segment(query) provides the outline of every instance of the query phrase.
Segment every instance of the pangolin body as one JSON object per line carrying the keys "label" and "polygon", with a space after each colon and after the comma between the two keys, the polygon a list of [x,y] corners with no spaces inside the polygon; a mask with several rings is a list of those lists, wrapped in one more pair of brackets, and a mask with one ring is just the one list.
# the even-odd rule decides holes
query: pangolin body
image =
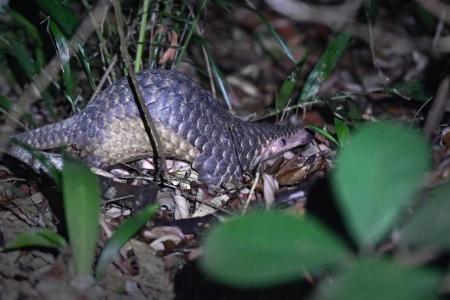
{"label": "pangolin body", "polygon": [[[311,134],[302,127],[289,127],[278,125],[246,122],[234,116],[209,93],[180,72],[168,70],[158,70],[152,69],[137,74],[137,78],[146,106],[154,121],[164,147],[166,155],[192,162],[192,166],[199,174],[199,180],[215,187],[230,181],[240,181],[244,172],[249,172],[262,160],[267,159],[294,147],[308,143],[311,139]],[[41,150],[67,146],[70,152],[81,157],[88,165],[100,168],[149,156],[152,150],[128,82],[125,77],[111,84],[80,112],[62,121],[13,136],[19,141]]]}

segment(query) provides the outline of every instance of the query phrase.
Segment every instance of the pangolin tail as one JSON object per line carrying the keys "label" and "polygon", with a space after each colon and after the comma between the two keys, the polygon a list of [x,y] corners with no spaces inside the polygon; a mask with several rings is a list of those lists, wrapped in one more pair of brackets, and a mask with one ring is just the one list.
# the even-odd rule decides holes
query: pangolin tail
{"label": "pangolin tail", "polygon": [[75,129],[79,115],[75,115],[64,120],[25,132],[13,136],[13,138],[17,140],[30,146],[40,150],[51,149],[67,145],[72,143],[72,133]]}

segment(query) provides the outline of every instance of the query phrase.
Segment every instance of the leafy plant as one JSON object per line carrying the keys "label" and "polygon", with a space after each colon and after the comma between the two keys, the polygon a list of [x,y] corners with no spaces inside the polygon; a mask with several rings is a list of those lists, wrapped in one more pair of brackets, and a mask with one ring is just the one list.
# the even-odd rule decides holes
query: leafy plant
{"label": "leafy plant", "polygon": [[[69,242],[73,255],[75,270],[78,275],[93,275],[92,269],[98,237],[98,221],[100,210],[100,187],[97,177],[91,172],[89,168],[73,158],[65,157],[62,175],[62,187],[66,225],[68,230]],[[116,231],[102,250],[96,271],[97,277],[101,277],[108,264],[119,252],[122,246],[139,232],[139,231],[155,213],[158,207],[157,205],[151,205],[126,220]],[[19,235],[4,247],[8,250],[14,250],[29,247],[39,247],[60,249],[68,246],[64,237],[49,229],[45,229],[32,233],[27,233]]]}
{"label": "leafy plant", "polygon": [[[339,236],[310,215],[296,216],[279,213],[258,213],[233,219],[211,229],[204,241],[204,254],[200,263],[204,271],[217,280],[235,286],[269,286],[314,275],[329,273],[333,281],[322,280],[311,299],[432,299],[435,295],[441,276],[439,272],[428,267],[406,266],[391,258],[378,256],[374,250],[377,244],[388,236],[389,232],[402,223],[405,209],[413,204],[413,196],[421,189],[425,174],[430,167],[430,150],[425,140],[416,130],[397,124],[380,122],[363,126],[345,140],[337,158],[336,170],[331,178],[341,213],[353,239],[360,248],[356,255],[349,250]],[[419,210],[403,228],[404,244],[433,244],[445,248],[449,243],[449,236],[440,229],[436,235],[427,236],[427,232],[441,226],[449,230],[450,224],[444,216],[449,203],[447,186],[432,193],[433,202]],[[444,212],[438,212],[441,206],[445,207]],[[416,238],[414,232],[423,232]]]}

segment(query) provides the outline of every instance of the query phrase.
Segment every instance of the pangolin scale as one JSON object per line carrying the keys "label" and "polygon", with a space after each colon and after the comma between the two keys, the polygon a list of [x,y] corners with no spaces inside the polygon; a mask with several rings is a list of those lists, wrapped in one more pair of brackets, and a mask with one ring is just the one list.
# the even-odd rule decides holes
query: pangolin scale
{"label": "pangolin scale", "polygon": [[[137,74],[137,78],[147,109],[156,123],[157,130],[162,140],[166,155],[191,162],[193,167],[199,174],[199,180],[213,187],[232,181],[239,182],[242,178],[244,172],[248,172],[255,168],[260,161],[267,159],[294,147],[308,143],[311,139],[311,134],[302,127],[286,126],[246,122],[234,116],[207,91],[202,88],[183,74],[177,71],[152,69]],[[100,168],[149,156],[152,150],[135,102],[131,89],[125,77],[111,84],[80,112],[62,121],[13,136],[19,141],[41,150],[67,146],[70,153],[82,158],[90,166]]]}

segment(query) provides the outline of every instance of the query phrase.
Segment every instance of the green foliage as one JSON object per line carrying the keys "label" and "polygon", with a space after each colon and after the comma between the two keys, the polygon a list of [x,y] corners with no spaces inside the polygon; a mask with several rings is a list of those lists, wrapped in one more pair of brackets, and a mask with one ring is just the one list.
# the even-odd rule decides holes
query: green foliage
{"label": "green foliage", "polygon": [[[100,187],[97,177],[84,164],[70,157],[65,157],[62,178],[62,187],[64,202],[65,217],[77,275],[92,275],[92,267],[98,236],[98,218],[100,211]],[[151,205],[126,220],[108,241],[99,258],[96,270],[97,277],[101,277],[104,273],[109,262],[118,254],[121,247],[138,233],[139,231],[155,213],[159,205]],[[5,245],[5,250],[13,250],[31,247],[61,248],[67,246],[65,239],[51,229],[44,229],[33,233],[20,234],[12,241]]]}
{"label": "green foliage", "polygon": [[195,37],[198,44],[201,46],[205,53],[215,82],[219,89],[228,107],[231,109],[231,97],[228,85],[220,69],[216,63],[212,55],[208,45],[207,41],[197,34]]}
{"label": "green foliage", "polygon": [[66,97],[73,103],[74,92],[74,88],[75,84],[73,79],[71,75],[70,63],[69,42],[65,36],[60,30],[56,23],[51,20],[49,22],[49,28],[52,35],[53,40],[55,44],[58,55],[61,61],[62,67],[63,72],[62,72],[64,84],[66,89]]}
{"label": "green foliage", "polygon": [[338,138],[339,144],[342,145],[348,140],[350,132],[350,130],[347,124],[343,121],[341,119],[335,118],[334,120],[335,122],[336,134]]}
{"label": "green foliage", "polygon": [[65,1],[57,0],[35,0],[39,6],[57,25],[66,37],[71,37],[77,28],[78,24],[78,19],[75,15],[70,8],[65,5]]}
{"label": "green foliage", "polygon": [[284,54],[293,62],[295,62],[295,60],[291,51],[284,40],[283,39],[278,33],[274,27],[271,24],[267,18],[256,9],[254,9],[248,5],[244,5],[244,7],[256,14],[264,24],[267,28],[277,43],[281,48]]}
{"label": "green foliage", "polygon": [[302,92],[298,101],[299,103],[304,102],[308,102],[314,99],[319,90],[320,86],[325,80],[329,78],[336,65],[342,56],[351,38],[350,34],[344,32],[339,35],[332,41],[330,43],[318,62],[316,64],[312,71],[306,80]]}
{"label": "green foliage", "polygon": [[406,245],[421,246],[433,246],[443,250],[450,250],[450,195],[450,185],[448,183],[432,191],[428,199],[411,218],[407,224],[401,229],[401,242]]}
{"label": "green foliage", "polygon": [[9,110],[12,105],[11,99],[10,101],[7,97],[0,95],[0,107],[6,110]]}
{"label": "green foliage", "polygon": [[48,174],[54,182],[55,183],[57,187],[61,187],[62,183],[61,182],[61,174],[59,170],[55,167],[43,153],[34,149],[28,145],[16,140],[17,139],[11,138],[11,143],[15,145],[19,146],[25,150],[31,155],[33,159],[37,160],[45,167]]}
{"label": "green foliage", "polygon": [[199,12],[196,16],[192,21],[192,25],[191,23],[185,39],[183,40],[183,44],[181,47],[180,51],[179,51],[174,63],[174,66],[178,66],[180,64],[186,50],[189,44],[191,38],[193,34],[196,29],[197,24],[201,15],[201,13],[205,8],[208,1],[206,0],[201,0],[200,4],[199,5]]}
{"label": "green foliage", "polygon": [[300,217],[291,215],[266,212],[236,218],[212,229],[204,242],[204,255],[201,260],[202,269],[218,280],[237,286],[265,286],[300,278],[310,272],[315,272],[343,258],[348,254],[343,244],[336,238],[321,224],[311,217]]}
{"label": "green foliage", "polygon": [[378,7],[379,5],[378,0],[365,0],[364,5],[366,18],[371,22],[373,22],[378,14]]}
{"label": "green foliage", "polygon": [[[392,259],[387,259],[371,251],[360,252],[359,257],[351,255],[336,233],[328,231],[321,223],[309,217],[298,217],[273,213],[257,213],[230,220],[211,229],[204,241],[204,256],[201,261],[202,269],[216,280],[237,287],[252,287],[267,286],[285,282],[308,275],[327,274],[328,280],[322,280],[309,299],[319,300],[334,299],[435,299],[442,275],[430,268],[421,268],[403,265]],[[338,155],[336,169],[332,179],[339,206],[352,237],[363,250],[369,250],[403,217],[400,213],[411,201],[413,196],[419,189],[430,164],[429,149],[423,137],[414,130],[398,124],[378,123],[361,126],[355,133],[349,136],[348,128],[344,122],[336,121],[336,128],[342,148]],[[401,232],[403,243],[409,245],[437,245],[443,248],[448,247],[448,234],[450,224],[447,217],[450,212],[449,197],[450,189],[448,185],[433,191],[429,201],[406,225]]]}
{"label": "green foliage", "polygon": [[11,54],[16,60],[24,73],[30,79],[34,78],[33,77],[37,72],[38,71],[36,66],[34,62],[34,60],[29,51],[25,46],[24,44],[16,40],[11,40],[10,42],[11,46],[10,51]]}
{"label": "green foliage", "polygon": [[332,142],[336,145],[339,145],[339,141],[331,134],[326,130],[312,125],[308,125],[307,127],[317,132]]}
{"label": "green foliage", "polygon": [[324,281],[320,286],[313,300],[341,300],[354,299],[377,300],[381,299],[390,300],[427,300],[436,299],[436,292],[440,278],[439,274],[432,270],[407,267],[388,260],[369,258],[362,258],[344,270],[338,273],[332,283]]}
{"label": "green foliage", "polygon": [[64,208],[70,244],[73,251],[76,272],[80,275],[88,275],[92,273],[92,264],[94,257],[98,236],[98,218],[100,210],[100,190],[97,177],[84,165],[74,159],[67,156],[64,161],[64,165],[62,179],[62,189],[64,201]]}
{"label": "green foliage", "polygon": [[391,226],[401,210],[407,205],[411,198],[418,190],[426,172],[430,165],[430,154],[428,146],[425,140],[418,132],[400,125],[381,123],[376,123],[365,126],[352,136],[346,145],[342,148],[336,163],[336,169],[332,180],[341,209],[353,238],[357,241],[360,246],[373,246],[383,237]]}
{"label": "green foliage", "polygon": [[101,253],[98,262],[96,270],[96,277],[99,278],[103,276],[106,270],[108,264],[118,255],[120,250],[122,246],[137,234],[146,223],[155,213],[159,207],[159,205],[150,205],[129,218],[121,224],[112,237],[108,241]]}
{"label": "green foliage", "polygon": [[299,79],[300,74],[301,76],[301,71],[310,53],[306,53],[300,61],[296,65],[282,84],[279,91],[277,98],[275,102],[275,106],[277,111],[281,111],[288,104],[293,93],[295,89],[296,84]]}
{"label": "green foliage", "polygon": [[6,250],[15,250],[27,247],[36,247],[57,248],[61,248],[67,246],[67,244],[64,238],[52,230],[48,229],[43,229],[36,232],[20,234],[16,236],[14,240],[6,244],[5,247]]}
{"label": "green foliage", "polygon": [[[257,213],[233,219],[214,227],[205,238],[204,245],[205,254],[201,262],[202,268],[215,279],[238,287],[263,287],[319,274],[328,279],[319,282],[312,299],[432,299],[441,275],[429,269],[403,266],[393,259],[374,258],[373,249],[395,225],[404,224],[400,231],[400,241],[404,247],[425,247],[432,246],[444,251],[449,249],[450,241],[448,237],[450,205],[448,197],[450,189],[447,185],[432,191],[428,201],[417,207],[403,224],[404,208],[411,204],[411,199],[419,189],[430,163],[429,150],[423,138],[414,131],[403,126],[382,123],[363,126],[351,136],[348,123],[335,118],[336,136],[320,128],[313,128],[341,148],[332,180],[339,207],[352,238],[361,249],[368,251],[353,255],[338,235],[311,216],[301,217],[277,213]],[[172,68],[180,64],[193,38],[202,49],[216,83],[226,100],[230,102],[223,75],[208,48],[209,42],[203,38],[197,27],[210,1],[202,0],[194,8],[182,2],[164,1],[155,6],[153,1],[144,0],[141,12],[152,12],[152,19],[145,14],[129,16],[130,21],[137,17],[141,21],[135,61],[137,70],[143,66]],[[99,188],[97,180],[86,167],[71,159],[66,159],[62,180],[60,174],[51,168],[55,182],[62,187],[67,225],[76,268],[78,274],[91,274],[98,232]],[[2,37],[0,46],[9,49],[8,55],[14,58],[21,72],[31,80],[45,64],[41,32],[16,11],[9,11],[14,23]],[[35,0],[41,10],[49,16],[49,26],[58,54],[63,60],[65,95],[73,97],[76,84],[71,77],[67,40],[77,29],[78,19],[63,0]],[[344,32],[331,42],[308,77],[298,100],[300,104],[314,100],[323,82],[329,78],[350,42],[350,35]],[[150,206],[130,218],[119,227],[101,253],[96,270],[97,277],[101,277],[122,246],[140,230],[155,212],[157,206]],[[38,232],[20,235],[5,246],[10,250],[36,246],[55,248],[66,247],[66,241],[51,230],[45,229]],[[107,20],[97,35],[100,47],[98,53],[104,70],[113,65],[116,26]],[[280,88],[276,103],[278,112],[286,106],[293,94],[302,68],[306,60],[306,55],[297,64]],[[384,91],[404,98],[425,101],[430,99],[419,82],[405,82]],[[285,56],[294,61],[292,51],[263,14],[247,6],[266,27]],[[96,86],[89,56],[82,45],[77,45],[78,56],[92,87]],[[160,63],[159,59],[171,46],[166,32],[178,34],[180,47],[174,51],[173,63]],[[368,19],[375,22],[378,0],[366,0],[365,12]],[[147,40],[149,25],[156,25],[168,31],[153,29],[153,40]],[[0,96],[0,106],[8,110],[11,101]],[[215,0],[227,11],[231,1]],[[347,115],[346,120],[361,119],[361,114],[355,110],[354,117]],[[422,18],[428,22],[431,15],[422,9]],[[119,75],[113,70],[110,75],[113,80]],[[37,158],[45,163],[45,157],[36,153]],[[148,49],[149,62],[145,63],[145,54]],[[246,6],[238,1],[232,4]]]}
{"label": "green foliage", "polygon": [[392,88],[388,89],[388,92],[394,95],[398,95],[404,98],[414,100],[422,101],[426,101],[430,99],[430,95],[428,95],[425,91],[423,86],[420,82],[416,81],[410,81],[408,82],[402,82],[395,85]]}

